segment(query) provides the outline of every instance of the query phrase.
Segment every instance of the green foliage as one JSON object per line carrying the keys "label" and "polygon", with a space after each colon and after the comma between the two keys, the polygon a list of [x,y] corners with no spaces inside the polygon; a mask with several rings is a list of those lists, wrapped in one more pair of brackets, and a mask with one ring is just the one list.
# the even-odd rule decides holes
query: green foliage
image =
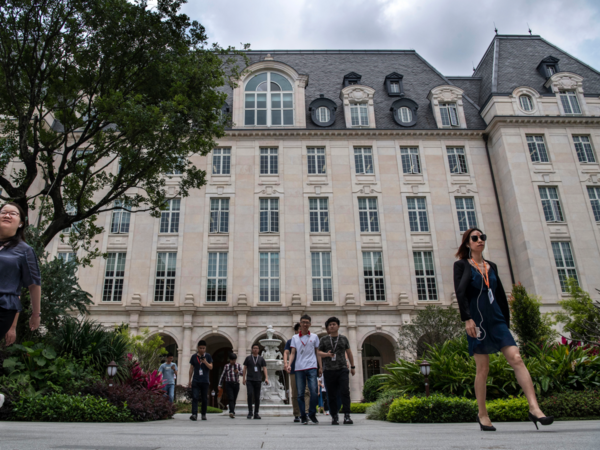
{"label": "green foliage", "polygon": [[529,405],[525,397],[512,397],[512,396],[506,399],[497,399],[486,403],[486,407],[491,421],[496,422],[523,421],[527,421],[528,419]]}
{"label": "green foliage", "polygon": [[571,391],[559,393],[543,398],[539,403],[542,410],[546,415],[561,418],[584,418],[593,416],[597,417],[600,416],[600,390],[585,390],[583,391]]}
{"label": "green foliage", "polygon": [[370,420],[379,420],[383,421],[387,420],[387,416],[389,411],[389,407],[396,398],[404,396],[401,392],[397,391],[391,391],[387,390],[381,392],[378,399],[371,406],[367,408],[366,413],[366,418]]}
{"label": "green foliage", "polygon": [[570,298],[559,301],[563,311],[555,313],[556,320],[563,325],[565,331],[571,334],[572,339],[596,345],[600,345],[600,303],[594,303],[589,294],[581,289],[576,279],[570,277],[567,281],[568,291]]}
{"label": "green foliage", "polygon": [[383,378],[375,377],[370,377],[365,383],[363,387],[363,398],[365,402],[375,402],[378,398],[381,393],[381,389],[384,382]]}
{"label": "green foliage", "polygon": [[511,312],[511,322],[513,331],[517,334],[521,355],[527,355],[529,344],[539,345],[545,342],[552,342],[556,339],[557,335],[553,330],[547,316],[543,316],[540,311],[541,301],[537,298],[528,294],[524,286],[520,284],[513,285],[512,295],[509,301]]}
{"label": "green foliage", "polygon": [[164,346],[164,342],[160,335],[156,334],[149,338],[149,328],[140,329],[141,334],[135,335],[131,335],[127,327],[121,327],[120,332],[123,337],[128,341],[134,360],[138,362],[143,371],[148,373],[158,369],[161,363],[161,357],[168,353]]}
{"label": "green foliage", "polygon": [[[369,402],[365,403],[351,403],[350,407],[351,413],[352,414],[364,414],[369,407],[373,405],[373,403]],[[340,408],[340,413],[342,410],[342,408]]]}
{"label": "green foliage", "polygon": [[446,397],[438,394],[434,394],[429,397],[401,397],[394,400],[389,409],[387,420],[392,422],[411,423],[447,423],[470,422],[474,421],[478,410],[475,401],[464,398],[456,397]]}
{"label": "green foliage", "polygon": [[442,307],[435,305],[427,305],[424,310],[419,310],[416,316],[411,323],[402,325],[399,334],[399,347],[407,352],[420,358],[426,350],[428,345],[441,344],[447,340],[455,338],[464,333],[464,325],[457,310],[450,308]]}
{"label": "green foliage", "polygon": [[15,404],[11,420],[26,421],[59,422],[133,422],[132,414],[127,410],[126,406],[120,407],[112,405],[105,399],[88,395],[84,396],[74,396],[62,394],[50,394],[52,395],[32,397],[24,396]]}
{"label": "green foliage", "polygon": [[[175,403],[176,413],[185,414],[183,413],[191,414],[191,403],[187,402],[179,402]],[[207,406],[207,413],[210,414],[219,414],[223,412],[221,409],[210,406]],[[199,402],[199,409],[201,404]]]}

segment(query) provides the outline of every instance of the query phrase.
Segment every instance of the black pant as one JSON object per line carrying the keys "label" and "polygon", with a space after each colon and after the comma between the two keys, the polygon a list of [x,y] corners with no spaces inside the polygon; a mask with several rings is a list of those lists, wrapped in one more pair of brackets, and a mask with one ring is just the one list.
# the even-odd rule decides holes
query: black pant
{"label": "black pant", "polygon": [[235,408],[237,397],[239,392],[240,386],[239,381],[238,383],[226,382],[225,385],[225,389],[229,404],[229,413],[235,413]]}
{"label": "black pant", "polygon": [[0,340],[4,339],[6,334],[10,329],[13,323],[15,316],[18,311],[14,310],[8,310],[0,307]]}
{"label": "black pant", "polygon": [[334,370],[327,370],[323,372],[326,387],[328,395],[329,405],[331,413],[336,415],[339,413],[340,407],[338,401],[341,393],[341,398],[343,406],[343,414],[350,414],[350,400],[349,377],[349,370],[345,367],[344,369]]}
{"label": "black pant", "polygon": [[201,414],[204,415],[207,413],[208,401],[209,383],[202,382],[198,382],[194,381],[192,384],[192,415],[197,415],[198,411],[198,401],[202,402],[201,403]]}
{"label": "black pant", "polygon": [[253,411],[252,406],[254,402],[254,414],[258,414],[260,405],[260,397],[261,387],[262,381],[255,381],[247,380],[246,383],[247,390],[248,410],[251,415]]}

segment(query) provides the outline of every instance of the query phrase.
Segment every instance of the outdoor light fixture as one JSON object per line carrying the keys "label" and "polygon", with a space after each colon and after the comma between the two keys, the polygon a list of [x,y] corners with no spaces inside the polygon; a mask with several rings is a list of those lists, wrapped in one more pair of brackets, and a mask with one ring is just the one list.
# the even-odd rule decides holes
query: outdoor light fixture
{"label": "outdoor light fixture", "polygon": [[212,398],[212,406],[215,407],[215,390],[212,390],[211,394]]}
{"label": "outdoor light fixture", "polygon": [[118,367],[114,360],[108,364],[107,371],[107,375],[109,376],[110,380],[109,386],[112,386],[112,380],[115,375],[116,375]]}
{"label": "outdoor light fixture", "polygon": [[428,377],[430,373],[431,367],[429,363],[426,360],[422,360],[424,361],[419,365],[421,373],[425,378],[425,382],[426,394],[427,398],[429,395],[429,386]]}

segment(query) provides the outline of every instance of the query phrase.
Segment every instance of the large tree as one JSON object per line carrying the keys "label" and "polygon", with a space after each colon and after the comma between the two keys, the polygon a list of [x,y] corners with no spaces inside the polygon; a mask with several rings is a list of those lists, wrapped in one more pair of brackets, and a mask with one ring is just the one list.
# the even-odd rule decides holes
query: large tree
{"label": "large tree", "polygon": [[[14,200],[27,211],[39,209],[37,224],[42,245],[46,245],[58,234],[76,223],[70,241],[74,248],[82,247],[95,254],[93,239],[102,229],[94,224],[98,214],[115,209],[115,201],[127,204],[134,212],[147,211],[158,216],[167,199],[166,179],[169,173],[181,173],[178,196],[188,196],[190,190],[205,185],[205,172],[189,163],[192,154],[206,155],[215,145],[215,139],[223,136],[226,122],[221,114],[226,97],[220,88],[238,76],[238,52],[208,44],[204,28],[178,11],[185,0],[160,0],[151,8],[145,0],[0,0],[0,200]],[[10,161],[19,161],[18,170],[8,173],[7,167]]]}

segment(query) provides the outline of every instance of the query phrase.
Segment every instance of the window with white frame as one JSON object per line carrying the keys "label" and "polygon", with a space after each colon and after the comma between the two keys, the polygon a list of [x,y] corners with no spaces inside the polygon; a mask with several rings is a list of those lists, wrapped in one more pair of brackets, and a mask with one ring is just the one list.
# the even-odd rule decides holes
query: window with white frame
{"label": "window with white frame", "polygon": [[397,112],[398,115],[398,119],[403,123],[408,123],[412,121],[412,112],[410,108],[406,107],[400,107]]}
{"label": "window with white frame", "polygon": [[104,281],[102,301],[107,302],[113,301],[118,302],[122,300],[126,255],[127,253],[108,253],[106,264]]}
{"label": "window with white frame", "polygon": [[382,255],[382,252],[363,252],[363,271],[365,287],[365,295],[367,301],[386,301],[385,291],[384,270]]}
{"label": "window with white frame", "polygon": [[368,109],[368,104],[351,104],[350,107],[351,119],[351,123],[353,127],[369,126]]}
{"label": "window with white frame", "polygon": [[307,148],[308,174],[325,174],[326,172],[325,148]]}
{"label": "window with white frame", "polygon": [[441,103],[439,107],[440,109],[440,113],[442,122],[442,126],[446,126],[451,127],[449,126],[457,127],[460,125],[458,115],[457,107],[455,103]]}
{"label": "window with white frame", "polygon": [[114,204],[115,208],[112,213],[111,228],[111,233],[116,234],[124,234],[129,233],[130,225],[130,218],[131,214],[130,209],[127,205],[124,205],[122,201],[116,200]]}
{"label": "window with white frame", "polygon": [[600,223],[600,187],[588,187],[587,189],[590,200],[593,213],[596,221]]}
{"label": "window with white frame", "polygon": [[354,148],[355,168],[357,174],[374,174],[373,163],[373,159],[372,148],[368,147],[363,148]]}
{"label": "window with white frame", "polygon": [[562,292],[568,292],[567,278],[573,278],[578,281],[577,273],[571,248],[570,242],[552,242],[552,248]]}
{"label": "window with white frame", "polygon": [[260,233],[275,233],[279,232],[279,198],[268,198],[270,199],[260,198]]}
{"label": "window with white frame", "polygon": [[576,115],[582,113],[577,96],[575,91],[563,91],[559,93],[560,97],[563,108],[565,114],[571,114]]}
{"label": "window with white frame", "polygon": [[66,263],[72,262],[75,261],[75,253],[73,252],[59,252],[57,255],[57,257]]}
{"label": "window with white frame", "polygon": [[164,208],[161,212],[160,227],[160,233],[179,233],[180,206],[180,199],[172,199],[168,200]]}
{"label": "window with white frame", "polygon": [[595,155],[593,150],[589,136],[573,136],[573,139],[577,154],[579,162],[582,163],[595,163],[596,161]]}
{"label": "window with white frame", "polygon": [[537,163],[542,163],[549,162],[549,159],[543,136],[538,135],[534,136],[526,136],[527,143],[530,155],[532,162]]}
{"label": "window with white frame", "polygon": [[378,215],[377,202],[377,198],[358,198],[359,210],[359,216],[360,226],[361,232],[378,232],[380,231]]}
{"label": "window with white frame", "polygon": [[278,148],[260,148],[260,175],[278,175]]}
{"label": "window with white frame", "polygon": [[426,203],[426,199],[422,197],[408,197],[407,202],[409,216],[409,220],[411,232],[429,232],[428,220],[427,213]]}
{"label": "window with white frame", "polygon": [[246,126],[279,126],[294,125],[294,112],[293,89],[292,83],[286,77],[274,72],[265,72],[256,75],[249,80],[245,87],[245,117],[244,122]]}
{"label": "window with white frame", "polygon": [[421,169],[419,153],[419,149],[415,147],[409,148],[400,148],[403,173],[408,174],[421,174]]}
{"label": "window with white frame", "polygon": [[519,98],[519,102],[522,110],[528,112],[533,110],[533,103],[532,98],[528,95],[520,95]]}
{"label": "window with white frame", "polygon": [[432,252],[427,251],[413,252],[414,259],[416,280],[417,284],[418,301],[427,300],[438,300],[438,296],[435,275],[435,270]]}
{"label": "window with white frame", "polygon": [[312,272],[312,285],[313,301],[332,301],[333,299],[331,260],[331,252],[311,252]]}
{"label": "window with white frame", "polygon": [[231,157],[231,149],[223,149],[219,148],[213,150],[213,155],[212,166],[213,164],[212,173],[214,175],[230,175]]}
{"label": "window with white frame", "polygon": [[456,174],[464,174],[468,173],[468,169],[465,150],[463,147],[448,147],[447,150],[448,160],[451,173]]}
{"label": "window with white frame", "polygon": [[477,222],[474,199],[471,197],[456,197],[455,201],[457,212],[459,227],[460,231],[464,232],[469,229],[477,226]]}
{"label": "window with white frame", "polygon": [[316,113],[317,121],[321,123],[328,123],[331,117],[329,108],[325,107],[326,106],[322,106],[317,109]]}
{"label": "window with white frame", "polygon": [[208,260],[207,287],[207,294],[206,298],[207,302],[225,302],[227,299],[227,267],[228,253],[208,253]]}
{"label": "window with white frame", "polygon": [[157,255],[157,263],[155,285],[155,290],[154,301],[161,302],[174,302],[174,295],[176,272],[176,266],[177,252],[159,252]]}
{"label": "window with white frame", "polygon": [[280,301],[279,258],[279,253],[275,252],[261,252],[259,256],[260,262],[259,273],[260,271],[260,302],[276,302]]}
{"label": "window with white frame", "polygon": [[539,190],[546,222],[563,222],[564,218],[561,206],[557,188],[555,187],[540,187]]}
{"label": "window with white frame", "polygon": [[311,233],[324,232],[329,232],[329,225],[328,198],[309,198],[310,229]]}
{"label": "window with white frame", "polygon": [[210,233],[228,233],[229,209],[229,204],[230,200],[226,198],[212,198],[211,201],[210,224]]}
{"label": "window with white frame", "polygon": [[390,93],[400,93],[400,85],[399,81],[390,81],[389,83],[390,89]]}

